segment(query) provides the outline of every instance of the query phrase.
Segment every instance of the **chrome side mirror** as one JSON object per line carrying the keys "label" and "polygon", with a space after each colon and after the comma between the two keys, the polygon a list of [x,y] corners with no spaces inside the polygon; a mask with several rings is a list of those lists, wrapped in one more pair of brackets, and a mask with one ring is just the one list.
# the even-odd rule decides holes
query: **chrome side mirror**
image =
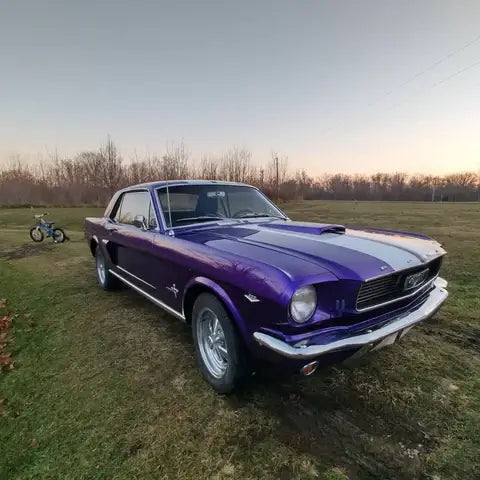
{"label": "chrome side mirror", "polygon": [[148,230],[148,227],[146,223],[145,217],[142,215],[137,215],[134,217],[133,224],[133,225],[145,231]]}

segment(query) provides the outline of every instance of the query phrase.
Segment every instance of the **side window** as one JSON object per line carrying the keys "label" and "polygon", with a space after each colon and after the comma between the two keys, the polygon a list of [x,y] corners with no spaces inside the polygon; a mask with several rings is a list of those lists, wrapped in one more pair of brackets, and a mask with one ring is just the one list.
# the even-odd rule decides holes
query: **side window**
{"label": "side window", "polygon": [[150,193],[143,191],[137,192],[128,192],[123,195],[122,202],[114,218],[120,223],[127,224],[133,224],[134,217],[138,215],[143,215],[147,222],[150,217]]}

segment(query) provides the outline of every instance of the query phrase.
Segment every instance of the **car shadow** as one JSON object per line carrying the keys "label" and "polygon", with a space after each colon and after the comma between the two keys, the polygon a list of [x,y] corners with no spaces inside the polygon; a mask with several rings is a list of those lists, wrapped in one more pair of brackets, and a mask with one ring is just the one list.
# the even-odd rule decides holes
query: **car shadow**
{"label": "car shadow", "polygon": [[[290,449],[313,457],[321,464],[341,466],[347,473],[349,478],[371,478],[399,480],[417,478],[420,465],[418,458],[406,458],[400,454],[400,445],[424,441],[420,432],[412,430],[410,425],[401,422],[402,412],[393,411],[386,415],[376,409],[373,402],[369,402],[369,395],[360,394],[354,387],[357,369],[369,368],[371,363],[379,360],[372,357],[350,366],[339,365],[318,370],[314,375],[306,378],[299,375],[289,374],[264,366],[256,373],[241,392],[226,397],[226,402],[234,409],[240,409],[253,404],[276,421],[271,435]],[[372,392],[371,396],[383,394]]]}
{"label": "car shadow", "polygon": [[[405,480],[419,477],[420,462],[418,458],[406,458],[399,453],[399,445],[424,442],[421,432],[414,430],[404,412],[392,408],[379,411],[378,405],[387,400],[388,393],[376,390],[377,386],[371,375],[361,375],[367,370],[381,370],[377,362],[384,361],[377,353],[348,366],[342,364],[317,370],[312,376],[306,377],[296,374],[289,374],[265,364],[260,366],[241,391],[230,395],[221,396],[221,401],[235,411],[253,407],[261,411],[265,417],[272,418],[274,427],[269,434],[289,449],[301,454],[309,455],[322,465],[340,466],[345,469],[350,480],[368,478]],[[149,313],[143,318],[156,332],[163,343],[181,345],[181,353],[186,369],[195,369],[194,349],[190,327],[167,314],[159,313],[158,307],[145,301],[137,294],[129,289],[125,289],[125,299],[128,304],[138,306],[142,303],[142,310]],[[360,378],[363,383],[362,388],[357,388]],[[210,388],[207,383],[203,383],[205,390]],[[291,478],[287,472],[285,478]]]}

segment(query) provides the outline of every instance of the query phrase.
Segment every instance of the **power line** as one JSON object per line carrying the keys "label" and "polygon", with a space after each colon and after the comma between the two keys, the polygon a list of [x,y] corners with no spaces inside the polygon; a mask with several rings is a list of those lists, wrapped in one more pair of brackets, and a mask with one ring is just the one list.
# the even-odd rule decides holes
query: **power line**
{"label": "power line", "polygon": [[478,36],[464,44],[460,47],[453,51],[442,57],[441,58],[415,74],[400,84],[386,92],[375,100],[369,103],[368,106],[372,106],[390,95],[399,89],[405,86],[410,84],[418,78],[432,70],[438,66],[477,42],[480,41],[480,34]]}
{"label": "power line", "polygon": [[[386,111],[393,109],[402,104],[408,102],[411,98],[416,96],[420,93],[427,90],[431,90],[444,83],[445,83],[453,78],[458,76],[467,71],[480,65],[480,59],[479,59],[473,63],[434,83],[423,88],[416,89],[415,92],[402,100],[395,103],[386,109]],[[336,126],[331,126],[322,132],[324,134],[328,133],[334,130],[345,122],[341,122]],[[366,108],[371,108],[374,104],[369,104]],[[480,36],[478,38],[480,41]]]}
{"label": "power line", "polygon": [[480,58],[472,64],[471,64],[440,80],[433,84],[423,88],[417,89],[416,92],[405,99],[390,106],[389,110],[398,106],[408,101],[413,97],[422,92],[426,90],[431,90],[444,83],[445,83],[453,78],[458,76],[467,71],[475,67],[480,65]]}

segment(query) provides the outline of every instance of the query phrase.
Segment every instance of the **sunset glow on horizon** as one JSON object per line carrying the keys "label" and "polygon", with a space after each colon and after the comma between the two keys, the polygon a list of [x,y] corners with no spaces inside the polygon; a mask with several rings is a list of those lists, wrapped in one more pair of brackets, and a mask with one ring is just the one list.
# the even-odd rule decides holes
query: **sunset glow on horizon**
{"label": "sunset glow on horizon", "polygon": [[314,177],[326,173],[372,173],[377,171],[440,174],[480,170],[480,4],[477,0],[454,3],[446,1],[415,2],[371,1],[346,3],[305,1],[297,3],[278,1],[227,3],[217,1],[195,2],[120,3],[114,8],[106,2],[59,3],[49,2],[12,3],[3,7],[0,19],[0,51],[4,73],[0,78],[3,101],[0,111],[0,166],[17,157],[30,164],[48,160],[55,151],[64,156],[98,148],[110,133],[125,161],[164,152],[167,142],[184,142],[194,161],[203,155],[218,154],[236,145],[251,150],[253,163],[266,164],[274,151],[288,158],[289,170],[304,169]]}

